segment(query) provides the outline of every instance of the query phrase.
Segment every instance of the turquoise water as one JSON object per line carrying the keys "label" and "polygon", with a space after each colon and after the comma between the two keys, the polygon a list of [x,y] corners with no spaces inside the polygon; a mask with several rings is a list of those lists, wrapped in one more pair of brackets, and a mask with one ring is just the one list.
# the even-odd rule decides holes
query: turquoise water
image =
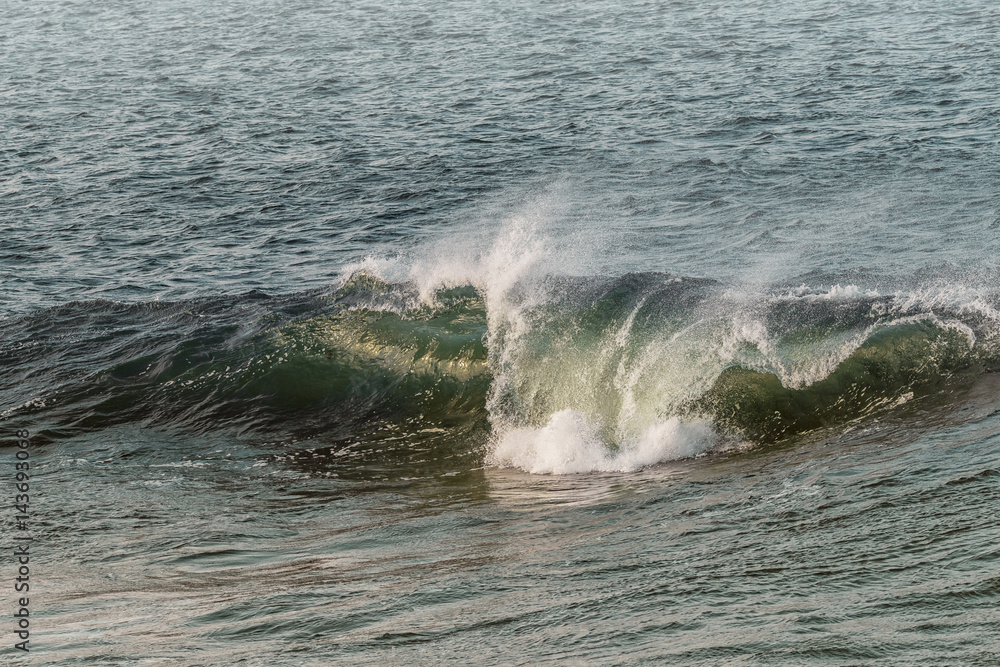
{"label": "turquoise water", "polygon": [[18,428],[32,433],[32,656],[3,648],[11,658],[41,664],[497,664],[986,665],[1000,660],[1000,532],[993,517],[1000,508],[1000,232],[997,8],[983,3],[505,3],[218,3],[210,7],[174,1],[3,6],[0,173],[0,411],[9,462]]}

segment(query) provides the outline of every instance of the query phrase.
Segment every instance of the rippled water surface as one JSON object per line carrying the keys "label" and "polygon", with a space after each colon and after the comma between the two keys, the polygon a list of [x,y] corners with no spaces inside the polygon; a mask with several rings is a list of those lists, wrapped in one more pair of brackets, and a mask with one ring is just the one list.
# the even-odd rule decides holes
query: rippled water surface
{"label": "rippled water surface", "polygon": [[16,429],[32,432],[32,662],[36,664],[371,664],[988,665],[1000,661],[1000,379],[1000,47],[1000,8],[986,2],[464,2],[188,2],[0,3],[0,417],[10,463]]}

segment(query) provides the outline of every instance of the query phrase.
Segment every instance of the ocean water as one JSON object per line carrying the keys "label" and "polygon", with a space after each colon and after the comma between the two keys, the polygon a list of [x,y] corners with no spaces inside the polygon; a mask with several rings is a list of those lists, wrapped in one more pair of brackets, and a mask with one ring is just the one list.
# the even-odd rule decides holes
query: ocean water
{"label": "ocean water", "polygon": [[16,649],[14,560],[5,559],[5,659],[18,664],[170,665],[565,664],[774,665],[991,665],[1000,661],[1000,258],[1000,8],[988,2],[466,2],[163,2],[0,2],[0,430],[11,506],[18,432],[29,431],[30,518],[20,531],[8,506],[3,542],[31,536],[30,656]]}

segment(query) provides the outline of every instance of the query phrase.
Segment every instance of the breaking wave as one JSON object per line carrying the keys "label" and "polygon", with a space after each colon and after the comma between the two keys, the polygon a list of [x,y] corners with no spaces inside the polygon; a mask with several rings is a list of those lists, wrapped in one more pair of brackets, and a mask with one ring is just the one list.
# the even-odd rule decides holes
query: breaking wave
{"label": "breaking wave", "polygon": [[884,414],[923,396],[938,395],[997,366],[999,325],[996,293],[955,287],[923,288],[882,294],[872,288],[840,283],[743,291],[716,280],[654,272],[574,276],[552,265],[551,254],[526,220],[512,226],[482,255],[459,261],[442,251],[418,263],[372,259],[349,269],[331,290],[278,296],[259,293],[172,303],[79,302],[0,322],[0,357],[5,373],[3,417],[31,418],[50,438],[124,422],[207,431],[230,428],[252,437],[328,441],[331,451],[392,462],[434,456],[547,473],[628,470],[726,448],[773,442],[816,429],[839,428]]}

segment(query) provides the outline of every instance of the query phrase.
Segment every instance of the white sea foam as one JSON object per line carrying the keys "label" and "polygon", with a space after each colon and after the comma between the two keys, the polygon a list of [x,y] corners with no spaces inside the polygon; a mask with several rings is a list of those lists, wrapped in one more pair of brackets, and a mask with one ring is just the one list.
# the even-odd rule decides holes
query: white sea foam
{"label": "white sea foam", "polygon": [[1000,311],[990,303],[987,289],[950,284],[907,291],[896,292],[893,296],[893,307],[901,312],[918,308],[930,310],[946,310],[957,314],[975,315],[994,322],[1000,322]]}
{"label": "white sea foam", "polygon": [[879,298],[879,293],[875,290],[866,290],[852,284],[842,286],[838,283],[827,290],[818,290],[804,284],[778,298],[793,298],[811,301],[831,301],[850,300],[866,298]]}
{"label": "white sea foam", "polygon": [[716,439],[712,430],[707,424],[682,422],[676,417],[645,429],[638,438],[624,442],[616,451],[604,443],[594,426],[580,413],[569,408],[553,414],[546,425],[540,428],[515,428],[502,433],[498,436],[488,457],[488,463],[502,467],[515,467],[534,474],[566,474],[596,471],[621,472],[632,471],[664,461],[693,457],[708,451],[715,445]]}

